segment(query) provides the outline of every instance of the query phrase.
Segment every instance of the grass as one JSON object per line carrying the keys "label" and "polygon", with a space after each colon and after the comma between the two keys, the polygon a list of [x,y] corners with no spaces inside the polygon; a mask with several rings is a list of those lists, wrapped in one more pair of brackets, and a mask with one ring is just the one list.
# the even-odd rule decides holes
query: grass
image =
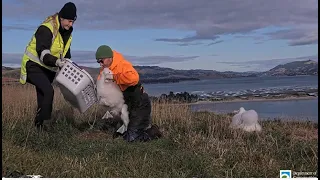
{"label": "grass", "polygon": [[29,85],[21,86],[2,86],[2,167],[8,171],[18,171],[27,174],[38,174],[50,178],[69,178],[138,177],[142,178],[159,177],[166,178],[217,177],[279,177],[279,169],[289,169],[300,172],[310,172],[318,170],[318,125],[310,122],[295,122],[265,121],[261,122],[264,131],[257,133],[246,133],[239,130],[228,129],[232,116],[228,115],[221,115],[205,112],[192,112],[187,105],[175,105],[153,102],[152,113],[153,122],[158,125],[165,136],[161,139],[148,142],[127,143],[120,138],[112,139],[112,133],[102,132],[90,129],[83,131],[79,130],[79,124],[97,120],[104,114],[103,110],[97,106],[92,107],[86,113],[81,114],[65,102],[58,89],[55,90],[54,109],[54,117],[59,120],[53,133],[38,133],[33,126],[33,120],[36,109],[36,97],[34,87]]}

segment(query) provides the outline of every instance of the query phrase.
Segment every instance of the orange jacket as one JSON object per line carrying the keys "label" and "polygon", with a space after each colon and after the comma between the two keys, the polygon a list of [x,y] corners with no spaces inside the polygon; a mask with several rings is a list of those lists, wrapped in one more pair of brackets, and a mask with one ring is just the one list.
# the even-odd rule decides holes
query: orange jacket
{"label": "orange jacket", "polygon": [[[119,53],[114,50],[113,51],[113,61],[110,67],[109,68],[113,73],[114,74],[114,78],[116,82],[119,86],[122,91],[125,91],[129,86],[133,86],[137,84],[139,81],[139,75],[137,71],[134,68],[131,63],[124,59],[124,57]],[[100,72],[98,78],[99,80],[101,74],[103,70],[103,68],[100,68]]]}

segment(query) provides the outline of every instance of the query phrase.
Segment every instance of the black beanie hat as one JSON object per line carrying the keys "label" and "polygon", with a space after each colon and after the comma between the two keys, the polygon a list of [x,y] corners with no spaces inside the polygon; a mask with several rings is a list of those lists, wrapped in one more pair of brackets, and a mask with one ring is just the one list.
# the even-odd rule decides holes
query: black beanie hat
{"label": "black beanie hat", "polygon": [[66,19],[72,20],[76,20],[77,17],[76,12],[77,10],[75,4],[71,2],[67,2],[69,3],[66,3],[60,11],[59,14],[60,17]]}

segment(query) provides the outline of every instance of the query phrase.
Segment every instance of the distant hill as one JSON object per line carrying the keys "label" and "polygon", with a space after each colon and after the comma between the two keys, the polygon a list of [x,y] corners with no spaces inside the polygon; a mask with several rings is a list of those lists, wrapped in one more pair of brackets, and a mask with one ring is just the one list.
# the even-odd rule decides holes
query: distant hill
{"label": "distant hill", "polygon": [[[244,77],[272,76],[284,76],[307,75],[318,75],[318,64],[316,61],[308,60],[306,61],[297,61],[277,66],[265,72],[237,72],[229,71],[221,72],[213,70],[203,70],[199,69],[191,70],[177,70],[170,68],[166,68],[155,66],[135,66],[140,75],[141,83],[163,83],[176,82],[188,80],[214,79]],[[13,78],[19,79],[20,75],[20,68],[14,68],[6,67],[2,66],[2,77]],[[95,68],[80,66],[84,69],[95,79],[97,78],[99,72],[99,68]]]}
{"label": "distant hill", "polygon": [[14,70],[14,68],[2,66],[2,70],[6,70],[4,71],[9,70]]}
{"label": "distant hill", "polygon": [[20,77],[20,68],[14,68],[2,66],[2,79],[6,78],[19,79]]}
{"label": "distant hill", "polygon": [[[203,70],[199,69],[193,70],[176,70],[171,68],[167,68],[155,66],[134,66],[137,71],[138,71],[140,76],[141,82],[146,83],[157,83],[176,82],[188,80],[212,79],[229,78],[237,77],[241,77],[256,76],[256,73],[246,73],[232,72],[230,71],[226,72],[222,72],[211,70]],[[95,78],[97,77],[99,70],[98,68],[81,67],[83,68]]]}
{"label": "distant hill", "polygon": [[307,60],[305,61],[297,61],[284,64],[280,65],[277,66],[262,74],[272,76],[287,76],[306,75],[317,75],[318,73],[318,62],[311,60]]}

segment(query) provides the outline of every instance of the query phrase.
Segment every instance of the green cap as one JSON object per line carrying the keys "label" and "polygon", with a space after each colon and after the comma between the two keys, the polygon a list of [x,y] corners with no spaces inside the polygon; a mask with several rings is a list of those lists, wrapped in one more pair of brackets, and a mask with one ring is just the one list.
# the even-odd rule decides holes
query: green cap
{"label": "green cap", "polygon": [[102,45],[97,49],[96,54],[96,59],[109,58],[113,57],[113,52],[111,48],[109,46],[105,45]]}

